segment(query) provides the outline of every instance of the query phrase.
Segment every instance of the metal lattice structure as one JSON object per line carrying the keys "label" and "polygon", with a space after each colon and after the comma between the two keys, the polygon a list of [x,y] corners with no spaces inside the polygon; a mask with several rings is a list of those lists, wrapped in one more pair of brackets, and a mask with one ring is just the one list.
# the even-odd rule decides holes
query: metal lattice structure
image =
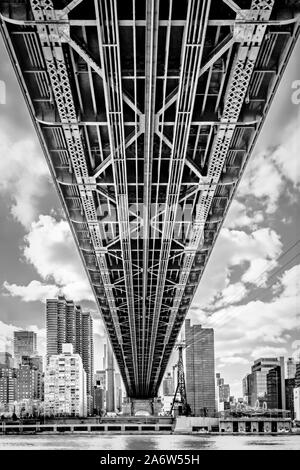
{"label": "metal lattice structure", "polygon": [[176,346],[178,350],[177,374],[177,384],[172,403],[170,410],[170,414],[171,416],[176,403],[178,408],[181,407],[181,412],[186,415],[190,414],[190,407],[187,402],[186,386],[183,359],[183,348],[187,346],[182,342],[177,344]]}
{"label": "metal lattice structure", "polygon": [[0,0],[1,30],[84,265],[107,330],[129,397],[155,397],[173,347],[218,235],[222,223],[267,114],[288,60],[299,35],[299,0],[293,0],[47,0]]}

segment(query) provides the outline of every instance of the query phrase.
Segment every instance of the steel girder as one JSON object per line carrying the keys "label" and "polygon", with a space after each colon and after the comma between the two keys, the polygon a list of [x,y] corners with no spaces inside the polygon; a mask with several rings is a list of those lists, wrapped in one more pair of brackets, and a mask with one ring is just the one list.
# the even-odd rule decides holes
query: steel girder
{"label": "steel girder", "polygon": [[228,209],[299,33],[299,4],[286,0],[287,10],[281,11],[282,2],[274,0],[225,0],[221,2],[183,0],[93,0],[37,0],[10,2],[0,0],[1,30],[27,103],[113,347],[128,395],[138,397],[155,396],[176,339],[204,270]]}

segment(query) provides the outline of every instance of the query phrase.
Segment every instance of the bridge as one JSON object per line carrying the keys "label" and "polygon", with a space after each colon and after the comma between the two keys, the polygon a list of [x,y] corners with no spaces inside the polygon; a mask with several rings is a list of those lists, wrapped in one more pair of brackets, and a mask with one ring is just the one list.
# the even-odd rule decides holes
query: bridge
{"label": "bridge", "polygon": [[230,204],[261,130],[299,34],[300,0],[0,0],[1,31],[63,207],[110,339],[129,397],[144,399],[156,396],[174,344],[207,264]]}

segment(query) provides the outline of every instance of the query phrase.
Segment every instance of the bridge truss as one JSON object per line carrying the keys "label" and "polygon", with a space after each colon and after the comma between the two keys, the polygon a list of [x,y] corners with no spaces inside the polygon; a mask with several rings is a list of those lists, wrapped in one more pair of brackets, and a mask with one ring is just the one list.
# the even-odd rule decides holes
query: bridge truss
{"label": "bridge truss", "polygon": [[252,152],[291,53],[299,35],[299,0],[59,0],[0,0],[1,30],[63,206],[110,339],[129,396],[142,398],[156,396],[172,350],[247,162]]}

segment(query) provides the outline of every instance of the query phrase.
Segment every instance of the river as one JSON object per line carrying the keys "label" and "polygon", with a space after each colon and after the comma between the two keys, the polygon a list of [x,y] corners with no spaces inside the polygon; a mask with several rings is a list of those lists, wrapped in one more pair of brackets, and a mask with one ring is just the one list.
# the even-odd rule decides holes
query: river
{"label": "river", "polygon": [[15,435],[0,435],[0,450],[85,450],[195,450],[295,450],[300,450],[300,435],[270,435],[266,436],[242,435],[235,436],[229,435],[172,435],[168,434],[152,435],[103,435],[99,434],[95,435],[64,435],[23,435],[19,436]]}

